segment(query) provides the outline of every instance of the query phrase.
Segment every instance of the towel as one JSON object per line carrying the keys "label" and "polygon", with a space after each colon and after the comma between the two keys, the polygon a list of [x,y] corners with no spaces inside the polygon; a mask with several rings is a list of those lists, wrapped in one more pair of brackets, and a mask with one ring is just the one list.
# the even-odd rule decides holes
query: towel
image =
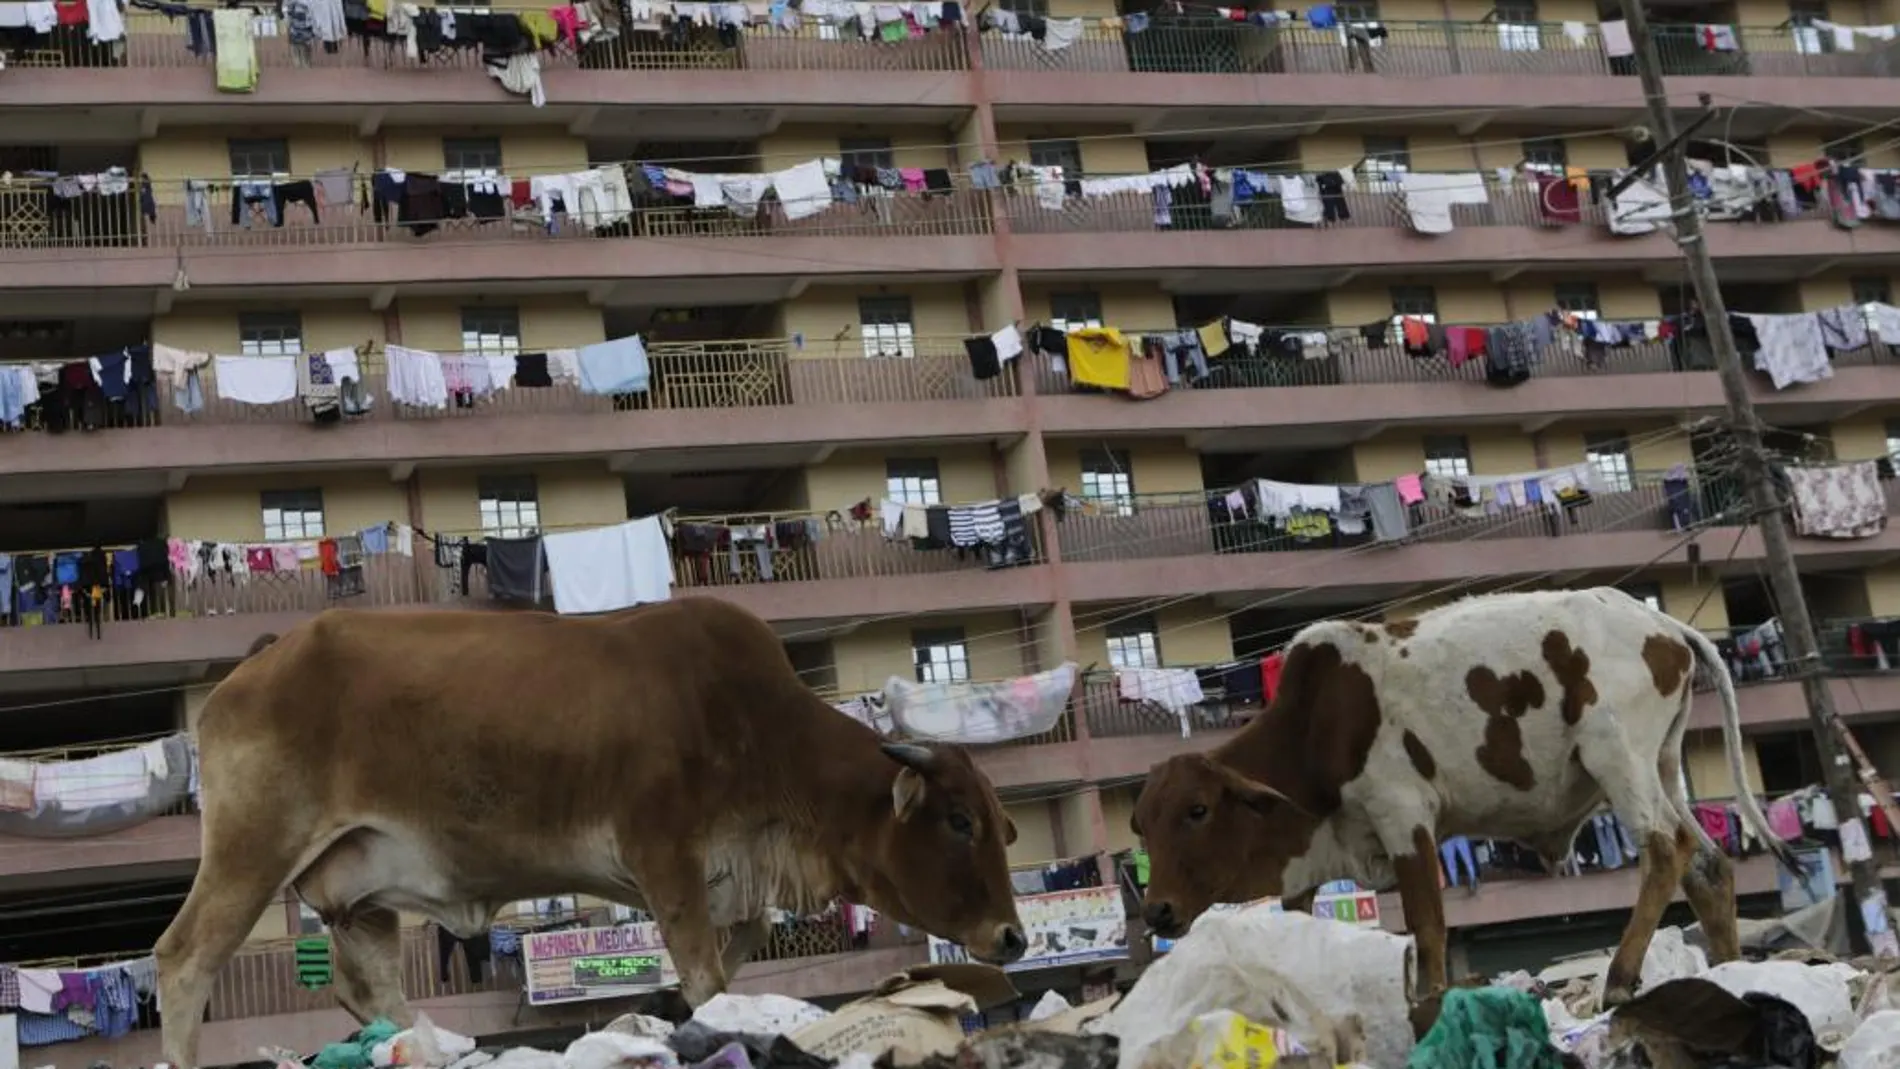
{"label": "towel", "polygon": [[219,355],[214,362],[217,393],[224,399],[246,404],[264,405],[291,401],[298,395],[298,358],[290,356],[262,357],[230,356]]}
{"label": "towel", "polygon": [[212,12],[216,58],[216,88],[223,92],[248,93],[255,91],[258,81],[258,63],[252,31],[253,11],[248,8],[221,8]]}
{"label": "towel", "polygon": [[820,160],[812,160],[777,173],[774,177],[774,185],[786,219],[794,221],[817,214],[832,206],[831,188]]}
{"label": "towel", "polygon": [[670,553],[658,516],[650,516],[609,527],[546,535],[542,540],[556,611],[562,614],[609,612],[645,603],[669,600],[673,574]]}
{"label": "towel", "polygon": [[649,389],[651,376],[649,360],[641,338],[637,334],[585,347],[577,351],[582,393],[603,395],[612,394],[643,393]]}

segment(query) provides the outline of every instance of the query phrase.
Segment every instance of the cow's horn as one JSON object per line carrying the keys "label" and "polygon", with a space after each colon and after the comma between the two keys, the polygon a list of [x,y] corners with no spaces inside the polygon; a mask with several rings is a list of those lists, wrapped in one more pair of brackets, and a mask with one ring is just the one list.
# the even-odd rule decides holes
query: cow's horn
{"label": "cow's horn", "polygon": [[934,765],[936,758],[934,752],[924,746],[900,743],[886,743],[881,746],[882,751],[894,761],[921,772],[929,772]]}

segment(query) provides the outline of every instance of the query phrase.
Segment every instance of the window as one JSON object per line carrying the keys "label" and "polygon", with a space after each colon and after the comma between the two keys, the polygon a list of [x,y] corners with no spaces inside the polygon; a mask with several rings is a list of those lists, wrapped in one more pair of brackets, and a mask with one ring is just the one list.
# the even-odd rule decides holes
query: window
{"label": "window", "polygon": [[1049,7],[1048,0],[998,0],[998,8],[1021,15],[1034,15],[1047,17],[1049,13]]}
{"label": "window", "polygon": [[1633,489],[1633,471],[1627,435],[1621,431],[1586,432],[1584,439],[1586,458],[1594,467],[1605,489],[1614,492],[1623,492]]}
{"label": "window", "polygon": [[942,503],[939,466],[935,458],[886,460],[887,498],[898,503],[917,505],[934,505]]}
{"label": "window", "polygon": [[1582,319],[1595,320],[1599,318],[1600,312],[1597,287],[1592,283],[1560,283],[1555,288],[1555,304],[1559,311]]}
{"label": "window", "polygon": [[1027,143],[1031,165],[1040,167],[1061,166],[1065,178],[1078,178],[1084,175],[1078,141],[1072,139],[1032,140]]}
{"label": "window", "polygon": [[[1349,33],[1353,30],[1368,30],[1381,24],[1377,0],[1350,0],[1334,6],[1339,26],[1337,37],[1343,46],[1350,40]],[[1362,41],[1374,48],[1384,47],[1385,38],[1368,35],[1361,36]]]}
{"label": "window", "polygon": [[1859,137],[1849,137],[1827,143],[1823,147],[1826,157],[1831,160],[1844,163],[1858,162],[1865,154],[1863,140]]}
{"label": "window", "polygon": [[444,169],[451,171],[492,171],[499,172],[502,168],[502,153],[499,138],[443,138]]}
{"label": "window", "polygon": [[1161,668],[1156,624],[1151,616],[1142,616],[1117,622],[1108,628],[1106,638],[1108,656],[1112,668]]}
{"label": "window", "polygon": [[262,521],[266,541],[282,541],[321,538],[324,534],[324,522],[322,498],[320,488],[285,491],[264,491],[261,495]]}
{"label": "window", "polygon": [[501,307],[474,307],[462,309],[462,347],[465,352],[492,355],[514,355],[520,351],[520,321],[517,309]]}
{"label": "window", "polygon": [[535,536],[540,533],[537,487],[533,476],[483,476],[478,479],[479,512],[484,536],[496,538],[522,538]]}
{"label": "window", "polygon": [[941,683],[966,682],[971,679],[968,649],[964,629],[954,628],[913,631],[912,640],[916,681],[922,683]]}
{"label": "window", "polygon": [[1886,425],[1886,448],[1888,456],[1894,459],[1896,463],[1900,463],[1900,420],[1887,420]]}
{"label": "window", "polygon": [[842,168],[853,169],[862,167],[891,169],[895,167],[893,146],[889,138],[853,138],[840,140],[840,160]]}
{"label": "window", "polygon": [[1081,495],[1084,499],[1112,507],[1121,515],[1133,515],[1135,506],[1130,459],[1127,451],[1099,448],[1083,450],[1080,458],[1081,476]]}
{"label": "window", "polygon": [[1435,290],[1429,286],[1395,286],[1390,289],[1393,311],[1391,322],[1393,338],[1397,341],[1401,336],[1401,320],[1405,318],[1418,318],[1430,323],[1437,323],[1437,316]]}
{"label": "window", "polygon": [[1468,442],[1463,435],[1428,435],[1423,439],[1426,473],[1442,477],[1451,477],[1471,475],[1471,466]]}
{"label": "window", "polygon": [[247,356],[274,356],[299,355],[303,352],[300,314],[296,312],[241,313],[239,317],[240,354]]}
{"label": "window", "polygon": [[282,139],[232,139],[227,142],[231,173],[235,177],[266,177],[290,173],[290,158],[287,140]]}
{"label": "window", "polygon": [[1892,303],[1890,279],[1879,276],[1863,276],[1849,279],[1855,304],[1878,303]]}
{"label": "window", "polygon": [[859,302],[860,326],[865,356],[870,357],[895,357],[910,358],[915,356],[913,312],[910,298],[905,296],[861,298]]}
{"label": "window", "polygon": [[1050,298],[1051,325],[1054,329],[1065,332],[1083,327],[1101,327],[1103,323],[1101,302],[1098,293],[1070,293],[1066,294],[1052,294]]}
{"label": "window", "polygon": [[1496,5],[1493,10],[1499,34],[1499,46],[1501,51],[1535,51],[1541,49],[1541,32],[1535,0],[1504,0]]}
{"label": "window", "polygon": [[1411,165],[1407,139],[1403,137],[1377,137],[1369,136],[1364,139],[1365,157],[1361,165],[1361,171],[1368,179],[1384,181],[1396,181],[1399,176],[1408,173]]}
{"label": "window", "polygon": [[1663,611],[1660,586],[1652,583],[1632,583],[1619,585],[1618,589],[1632,597],[1642,602],[1649,607],[1659,612]]}
{"label": "window", "polygon": [[1834,41],[1831,31],[1823,29],[1815,23],[1829,21],[1827,0],[1790,0],[1789,6],[1790,14],[1789,24],[1795,52],[1801,54],[1824,54],[1834,52]]}
{"label": "window", "polygon": [[521,900],[515,904],[518,915],[543,920],[571,919],[579,916],[580,912],[577,895],[565,895]]}
{"label": "window", "polygon": [[1559,176],[1564,174],[1568,165],[1566,142],[1561,138],[1535,138],[1523,140],[1522,147],[1524,157],[1523,170]]}

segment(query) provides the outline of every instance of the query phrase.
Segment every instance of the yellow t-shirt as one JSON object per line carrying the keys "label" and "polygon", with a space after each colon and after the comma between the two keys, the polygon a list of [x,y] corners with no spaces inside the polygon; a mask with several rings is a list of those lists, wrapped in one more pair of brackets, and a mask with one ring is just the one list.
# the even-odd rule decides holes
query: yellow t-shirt
{"label": "yellow t-shirt", "polygon": [[1126,391],[1130,385],[1129,343],[1116,328],[1079,328],[1067,335],[1071,379],[1078,384]]}

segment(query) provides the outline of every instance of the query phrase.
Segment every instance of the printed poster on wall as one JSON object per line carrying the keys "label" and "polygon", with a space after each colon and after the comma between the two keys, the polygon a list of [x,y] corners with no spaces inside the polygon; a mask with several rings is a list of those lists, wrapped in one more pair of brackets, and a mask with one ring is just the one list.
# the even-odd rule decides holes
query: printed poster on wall
{"label": "printed poster on wall", "polygon": [[608,928],[586,928],[524,935],[522,945],[528,1004],[543,1005],[631,996],[678,984],[678,976],[655,923],[634,923]]}
{"label": "printed poster on wall", "polygon": [[[1119,887],[1090,887],[1031,896],[1020,896],[1015,900],[1030,948],[1023,958],[1005,969],[1014,972],[1126,959],[1129,955],[1124,907]],[[930,960],[933,965],[972,961],[962,945],[931,937],[929,943]]]}

